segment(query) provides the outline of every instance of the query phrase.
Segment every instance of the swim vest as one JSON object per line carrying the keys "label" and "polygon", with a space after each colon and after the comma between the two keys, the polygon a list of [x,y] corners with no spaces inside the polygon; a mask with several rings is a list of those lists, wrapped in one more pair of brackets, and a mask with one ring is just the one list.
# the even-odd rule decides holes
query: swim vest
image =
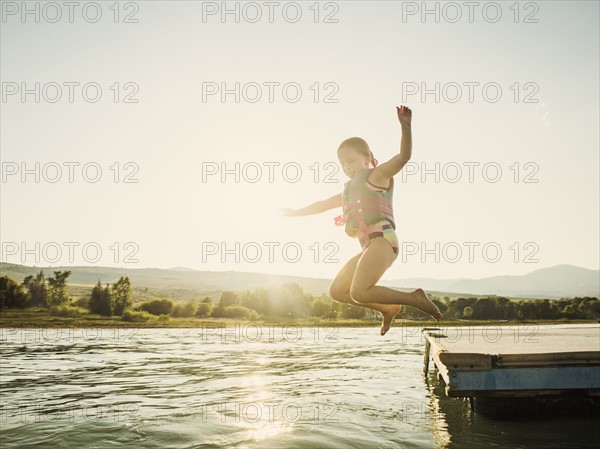
{"label": "swim vest", "polygon": [[394,181],[392,177],[390,183],[390,187],[387,191],[373,190],[368,186],[368,177],[373,169],[363,169],[354,178],[346,182],[342,196],[343,204],[343,214],[345,225],[345,230],[348,235],[355,236],[358,230],[363,229],[382,220],[387,220],[396,230],[393,214],[393,193]]}

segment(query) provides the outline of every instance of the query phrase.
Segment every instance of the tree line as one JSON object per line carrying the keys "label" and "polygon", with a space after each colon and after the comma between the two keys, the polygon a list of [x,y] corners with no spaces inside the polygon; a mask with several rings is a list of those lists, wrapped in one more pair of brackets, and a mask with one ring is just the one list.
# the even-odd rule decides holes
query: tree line
{"label": "tree line", "polygon": [[[213,317],[236,317],[253,319],[257,315],[261,317],[270,317],[303,318],[318,317],[322,318],[379,319],[379,314],[369,309],[335,302],[327,295],[316,296],[302,291],[299,285],[291,283],[276,287],[240,293],[228,291],[222,293],[220,300],[212,312]],[[448,320],[546,320],[569,319],[600,319],[600,301],[594,297],[578,297],[572,298],[528,300],[513,300],[499,296],[474,297],[451,299],[446,296],[441,298],[430,294],[429,296]],[[420,310],[403,305],[396,319],[421,319],[430,317]]]}
{"label": "tree line", "polygon": [[[42,270],[35,276],[26,276],[21,284],[6,276],[0,277],[0,309],[32,307],[65,308],[78,307],[90,313],[106,316],[120,316],[129,321],[144,321],[152,316],[213,318],[235,318],[253,320],[275,318],[300,319],[307,318],[340,319],[379,319],[379,314],[369,309],[335,302],[327,294],[315,295],[304,291],[298,283],[291,283],[241,292],[223,291],[217,303],[207,296],[201,300],[176,303],[168,299],[157,299],[141,303],[133,307],[130,281],[128,277],[121,277],[116,283],[103,285],[100,281],[92,288],[89,297],[80,299],[74,303],[67,293],[67,281],[71,271],[54,271],[54,276],[46,278]],[[594,297],[529,300],[513,300],[499,296],[448,298],[428,295],[448,320],[539,320],[576,319],[600,319],[600,301]],[[396,318],[403,319],[416,319],[429,318],[423,312],[404,305]]]}
{"label": "tree line", "polygon": [[73,303],[73,299],[67,295],[67,281],[72,271],[54,271],[54,276],[46,277],[42,269],[36,276],[30,275],[24,278],[23,282],[20,284],[7,276],[0,277],[0,309],[11,308],[44,307],[59,310],[66,310],[70,307],[79,307],[84,306],[89,312],[106,316],[117,315],[122,315],[125,310],[132,307],[131,285],[128,277],[122,277],[112,285],[108,283],[103,287],[100,282],[93,288],[89,298],[84,298],[83,302]]}

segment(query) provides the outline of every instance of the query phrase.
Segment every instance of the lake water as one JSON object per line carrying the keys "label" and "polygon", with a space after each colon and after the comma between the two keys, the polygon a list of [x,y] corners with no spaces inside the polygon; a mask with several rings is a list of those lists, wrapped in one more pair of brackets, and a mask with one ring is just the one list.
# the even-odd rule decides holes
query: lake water
{"label": "lake water", "polygon": [[472,413],[466,400],[447,398],[433,373],[427,379],[422,375],[424,343],[418,328],[395,327],[384,337],[378,336],[378,328],[308,328],[265,326],[223,330],[216,328],[194,329],[1,329],[1,448],[11,448],[311,448],[579,448],[600,446],[599,423],[585,418],[522,422],[493,421]]}

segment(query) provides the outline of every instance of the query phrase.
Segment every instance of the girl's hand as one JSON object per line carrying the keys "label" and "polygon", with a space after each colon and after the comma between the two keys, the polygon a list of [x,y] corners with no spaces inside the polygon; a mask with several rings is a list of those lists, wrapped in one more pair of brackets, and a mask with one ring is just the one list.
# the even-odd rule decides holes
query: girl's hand
{"label": "girl's hand", "polygon": [[397,113],[399,121],[401,125],[409,125],[411,124],[412,116],[412,110],[405,106],[400,106],[402,107],[397,107]]}

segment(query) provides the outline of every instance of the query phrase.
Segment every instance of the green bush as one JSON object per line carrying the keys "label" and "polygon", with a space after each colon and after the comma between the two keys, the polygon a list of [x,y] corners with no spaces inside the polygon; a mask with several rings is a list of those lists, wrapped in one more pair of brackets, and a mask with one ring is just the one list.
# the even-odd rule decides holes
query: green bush
{"label": "green bush", "polygon": [[23,289],[22,286],[12,279],[6,276],[2,276],[0,279],[0,309],[7,308],[23,308],[27,306],[27,295]]}
{"label": "green bush", "polygon": [[137,308],[141,310],[154,315],[168,315],[172,313],[173,309],[173,302],[167,299],[161,299],[159,300],[153,300],[142,304]]}
{"label": "green bush", "polygon": [[62,304],[60,305],[52,306],[50,310],[50,315],[54,316],[69,317],[75,318],[85,314],[89,313],[88,310],[84,309],[80,307],[74,306],[67,304]]}
{"label": "green bush", "polygon": [[152,317],[152,315],[145,311],[135,311],[130,309],[126,309],[122,315],[122,320],[129,322],[144,322],[150,320]]}
{"label": "green bush", "polygon": [[184,304],[177,304],[175,305],[171,314],[174,317],[184,317],[188,318],[190,317],[194,317],[196,313],[196,306],[193,301],[189,301]]}
{"label": "green bush", "polygon": [[210,298],[208,301],[204,301],[199,304],[198,305],[196,311],[196,317],[201,318],[202,318],[210,316],[213,310],[213,305],[210,301]]}
{"label": "green bush", "polygon": [[[225,318],[236,318],[251,319],[255,319],[259,318],[256,312],[243,306],[239,305],[231,305],[222,309],[221,316]],[[252,316],[252,318],[249,317]]]}

